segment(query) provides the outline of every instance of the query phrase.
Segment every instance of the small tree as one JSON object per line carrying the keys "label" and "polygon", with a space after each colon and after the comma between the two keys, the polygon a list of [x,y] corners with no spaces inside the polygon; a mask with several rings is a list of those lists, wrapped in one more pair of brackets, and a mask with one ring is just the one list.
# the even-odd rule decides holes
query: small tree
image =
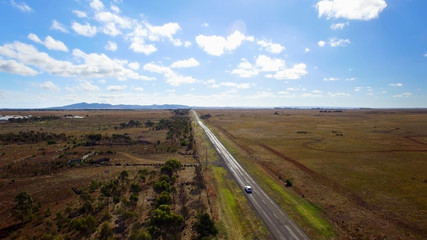
{"label": "small tree", "polygon": [[200,215],[199,218],[198,222],[196,223],[194,227],[198,234],[198,239],[203,239],[206,237],[212,236],[216,236],[218,233],[218,231],[215,226],[209,215],[210,214],[204,213]]}
{"label": "small tree", "polygon": [[23,223],[29,221],[33,218],[33,214],[34,202],[30,194],[26,192],[21,192],[16,196],[14,201],[15,205],[13,209],[14,214],[17,219],[22,221]]}
{"label": "small tree", "polygon": [[101,228],[101,232],[100,230],[98,239],[101,240],[107,240],[112,238],[113,236],[113,229],[106,223],[104,223]]}

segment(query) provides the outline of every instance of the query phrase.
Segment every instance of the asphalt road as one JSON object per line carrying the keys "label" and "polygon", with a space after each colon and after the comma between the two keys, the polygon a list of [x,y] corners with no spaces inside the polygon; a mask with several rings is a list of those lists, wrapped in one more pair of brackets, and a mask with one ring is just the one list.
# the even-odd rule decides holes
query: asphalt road
{"label": "asphalt road", "polygon": [[[246,194],[248,200],[253,206],[273,236],[277,239],[289,239],[300,240],[309,239],[307,236],[267,194],[243,168],[215,136],[209,128],[207,128],[199,118],[195,111],[193,111],[198,123],[203,129],[212,143],[218,153],[225,162],[230,172],[231,172],[238,184],[242,189],[243,194]],[[248,194],[243,190],[245,185],[250,185],[254,193]]]}

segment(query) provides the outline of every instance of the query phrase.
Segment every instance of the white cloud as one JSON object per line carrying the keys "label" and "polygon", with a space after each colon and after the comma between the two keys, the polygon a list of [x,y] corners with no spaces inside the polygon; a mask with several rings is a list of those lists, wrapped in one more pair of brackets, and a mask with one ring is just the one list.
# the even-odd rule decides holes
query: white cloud
{"label": "white cloud", "polygon": [[401,83],[390,83],[389,86],[396,87],[401,87],[404,85]]}
{"label": "white cloud", "polygon": [[117,50],[118,48],[118,47],[116,42],[108,41],[104,48],[106,50],[113,51],[113,52]]}
{"label": "white cloud", "polygon": [[344,47],[350,44],[351,43],[349,39],[343,39],[331,38],[329,42],[330,46],[333,47],[337,47],[339,46]]}
{"label": "white cloud", "polygon": [[173,68],[186,68],[199,66],[200,64],[197,60],[193,58],[190,58],[186,60],[181,60],[173,62],[171,66]]}
{"label": "white cloud", "polygon": [[201,24],[203,25],[201,26],[206,28],[210,25],[209,24],[205,22],[206,23]]}
{"label": "white cloud", "polygon": [[132,27],[132,21],[126,17],[122,17],[116,14],[110,12],[104,11],[95,14],[95,19],[104,25],[101,28],[102,32],[103,32],[108,35],[112,36],[116,36],[122,34],[121,30],[118,29],[128,29]]}
{"label": "white cloud", "polygon": [[341,92],[328,92],[328,95],[332,97],[342,97],[351,96],[350,94]]}
{"label": "white cloud", "polygon": [[88,23],[86,23],[83,25],[79,23],[73,21],[72,28],[77,34],[82,35],[88,37],[93,37],[96,33],[96,26],[92,26]]}
{"label": "white cloud", "polygon": [[140,66],[139,63],[135,62],[132,62],[128,64],[128,67],[133,70],[135,70],[135,71],[139,69]]}
{"label": "white cloud", "polygon": [[241,89],[246,89],[250,88],[250,84],[248,83],[241,83],[227,82],[215,83],[217,82],[213,79],[207,82],[212,85],[210,86],[213,88],[223,87],[227,87]]}
{"label": "white cloud", "polygon": [[279,58],[271,58],[267,56],[263,55],[259,55],[256,60],[255,64],[252,64],[247,60],[243,58],[241,62],[236,69],[233,69],[231,73],[238,75],[243,78],[247,78],[252,77],[257,75],[261,72],[270,72],[264,76],[267,78],[272,78],[280,80],[289,79],[298,79],[307,74],[306,67],[304,63],[295,64],[292,68],[287,68],[284,60]]}
{"label": "white cloud", "polygon": [[110,8],[113,12],[118,13],[120,13],[120,8],[119,7],[115,5],[111,5]]}
{"label": "white cloud", "polygon": [[163,66],[155,64],[156,63],[148,63],[143,66],[144,70],[155,73],[162,74],[166,80],[166,82],[173,86],[178,86],[182,84],[189,84],[198,82],[198,80],[190,76],[184,76],[177,73],[168,67]]}
{"label": "white cloud", "polygon": [[141,75],[125,67],[129,63],[125,60],[111,59],[104,54],[87,54],[78,49],[74,49],[72,54],[77,62],[81,63],[76,65],[71,62],[58,60],[54,59],[44,52],[40,52],[33,46],[16,41],[13,43],[0,46],[0,55],[16,60],[22,64],[33,66],[43,71],[56,76],[90,78],[112,78],[120,80],[132,79],[139,80],[151,80],[153,79]]}
{"label": "white cloud", "polygon": [[304,97],[314,97],[312,98],[322,97],[322,91],[318,90],[313,90],[312,92],[308,93],[303,93],[299,96]]}
{"label": "white cloud", "polygon": [[142,53],[149,55],[157,50],[154,44],[147,43],[147,41],[155,42],[160,41],[164,39],[168,39],[174,46],[184,46],[188,47],[192,44],[186,41],[184,43],[180,40],[174,38],[174,35],[181,29],[178,23],[167,23],[161,26],[154,26],[148,23],[147,21],[142,24],[138,24],[134,27],[132,32],[125,37],[130,40],[131,44],[129,48],[135,52]]}
{"label": "white cloud", "polygon": [[351,78],[346,78],[346,81],[353,81],[357,79],[358,78],[353,77]]}
{"label": "white cloud", "polygon": [[331,29],[334,30],[340,30],[344,28],[344,27],[349,25],[349,22],[344,22],[340,23],[336,23],[331,25]]}
{"label": "white cloud", "polygon": [[40,84],[40,87],[43,89],[51,91],[60,91],[60,88],[52,82],[51,81],[47,81],[45,82]]}
{"label": "white cloud", "polygon": [[307,74],[306,68],[307,68],[306,64],[302,63],[298,63],[300,64],[296,64],[291,68],[289,68],[276,72],[276,74],[272,75],[273,78],[279,80],[293,80],[298,79]]}
{"label": "white cloud", "polygon": [[427,53],[426,54],[425,52],[424,57],[427,57]]}
{"label": "white cloud", "polygon": [[403,94],[393,95],[394,98],[401,98],[405,97],[406,98],[412,96],[412,93],[401,93]]}
{"label": "white cloud", "polygon": [[92,92],[99,91],[99,87],[95,85],[92,84],[92,82],[84,80],[82,81],[81,82],[79,86],[80,89],[87,92]]}
{"label": "white cloud", "polygon": [[243,57],[241,64],[240,62],[238,66],[235,70],[234,68],[231,73],[234,74],[238,75],[242,78],[247,78],[252,77],[258,75],[259,71],[258,69],[253,66],[249,61],[244,58]]}
{"label": "white cloud", "polygon": [[305,48],[304,52],[305,50],[305,53],[307,53],[311,51],[310,48]]}
{"label": "white cloud", "polygon": [[16,74],[24,76],[34,76],[38,74],[38,72],[33,69],[29,67],[24,64],[17,62],[13,60],[4,60],[0,58],[0,72],[6,72],[14,74]]}
{"label": "white cloud", "polygon": [[99,11],[103,9],[104,9],[104,4],[99,0],[94,0],[90,3],[90,7],[94,9],[95,10]]}
{"label": "white cloud", "polygon": [[109,85],[111,86],[107,86],[107,90],[110,91],[121,91],[125,89],[126,89],[127,86],[123,85],[122,86],[116,85]]}
{"label": "white cloud", "polygon": [[322,80],[327,81],[337,81],[340,79],[338,78],[332,77],[326,78],[326,77]]}
{"label": "white cloud", "polygon": [[263,40],[259,41],[257,41],[257,44],[263,47],[263,49],[271,53],[276,54],[280,54],[284,49],[285,51],[285,47],[279,44],[270,42],[267,42]]}
{"label": "white cloud", "polygon": [[74,10],[72,11],[77,17],[82,18],[86,18],[87,16],[88,15],[84,12],[79,10]]}
{"label": "white cloud", "polygon": [[54,20],[53,19],[52,24],[50,28],[52,30],[56,30],[66,33],[68,33],[68,31],[66,27],[62,24],[57,21],[58,20]]}
{"label": "white cloud", "polygon": [[283,59],[277,58],[271,58],[267,56],[263,55],[259,55],[256,60],[256,66],[258,67],[259,71],[268,72],[275,72],[285,68],[285,62]]}
{"label": "white cloud", "polygon": [[12,6],[18,9],[22,12],[31,12],[33,11],[25,2],[17,3],[13,0],[10,1]]}
{"label": "white cloud", "polygon": [[141,87],[136,87],[135,90],[138,91],[143,91],[145,90]]}
{"label": "white cloud", "polygon": [[53,39],[51,36],[47,36],[44,41],[41,41],[38,36],[32,33],[31,32],[28,36],[29,39],[37,43],[39,43],[43,45],[47,48],[51,50],[57,50],[61,51],[68,52],[68,49],[64,43],[58,40]]}
{"label": "white cloud", "polygon": [[254,36],[246,36],[238,31],[236,31],[231,34],[225,38],[221,36],[211,35],[212,36],[199,35],[196,37],[196,41],[199,47],[204,51],[210,55],[216,56],[220,56],[227,52],[231,52],[241,45],[243,41],[254,41]]}
{"label": "white cloud", "polygon": [[326,42],[322,40],[318,42],[318,44],[320,47],[324,47],[326,44]]}
{"label": "white cloud", "polygon": [[367,21],[378,17],[380,12],[382,12],[387,6],[385,0],[321,0],[315,5],[318,10],[318,16],[320,17],[324,16],[328,19],[335,18],[343,18],[351,20],[363,20]]}

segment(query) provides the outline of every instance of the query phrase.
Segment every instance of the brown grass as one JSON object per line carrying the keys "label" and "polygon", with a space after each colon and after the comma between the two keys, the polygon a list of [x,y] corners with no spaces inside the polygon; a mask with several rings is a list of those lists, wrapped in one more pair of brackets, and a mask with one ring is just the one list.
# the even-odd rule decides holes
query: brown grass
{"label": "brown grass", "polygon": [[[342,112],[320,112],[319,110],[199,110],[201,114],[212,114],[207,123],[219,130],[230,141],[238,147],[247,161],[242,163],[259,166],[280,181],[291,178],[294,184],[293,191],[318,206],[327,218],[334,226],[338,238],[343,239],[352,238],[423,239],[427,238],[427,200],[426,181],[427,171],[425,159],[427,159],[427,110],[350,110]],[[275,111],[280,114],[274,116]]]}

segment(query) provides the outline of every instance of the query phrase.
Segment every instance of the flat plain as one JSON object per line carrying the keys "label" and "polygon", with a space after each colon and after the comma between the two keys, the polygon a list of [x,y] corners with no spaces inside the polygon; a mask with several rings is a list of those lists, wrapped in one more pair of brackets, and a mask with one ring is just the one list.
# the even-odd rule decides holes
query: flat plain
{"label": "flat plain", "polygon": [[[267,188],[271,189],[270,193],[282,206],[291,205],[275,191],[272,185],[278,183],[289,193],[310,203],[333,228],[333,234],[315,226],[317,221],[311,221],[298,210],[288,210],[293,218],[315,239],[329,238],[348,239],[427,239],[427,110],[420,109],[390,110],[363,109],[359,110],[325,110],[321,109],[309,110],[282,109],[266,110],[222,110],[204,109],[197,111],[202,115],[211,115],[205,121],[228,146],[234,148],[240,162]],[[262,175],[270,175],[275,183],[269,182]]]}

